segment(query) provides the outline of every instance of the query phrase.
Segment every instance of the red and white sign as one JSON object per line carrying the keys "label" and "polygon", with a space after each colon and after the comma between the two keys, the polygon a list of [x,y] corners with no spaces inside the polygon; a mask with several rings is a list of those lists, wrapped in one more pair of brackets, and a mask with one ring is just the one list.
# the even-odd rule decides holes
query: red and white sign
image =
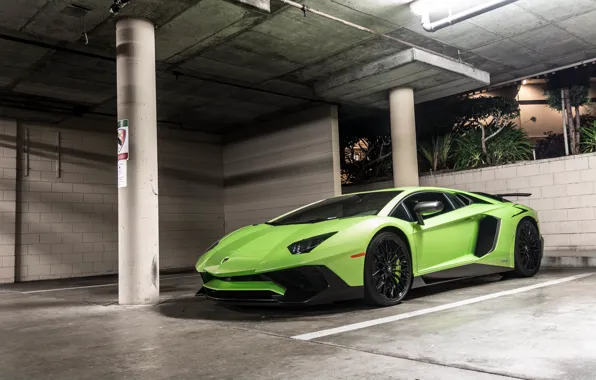
{"label": "red and white sign", "polygon": [[128,120],[119,120],[118,123],[118,160],[129,160],[129,135]]}

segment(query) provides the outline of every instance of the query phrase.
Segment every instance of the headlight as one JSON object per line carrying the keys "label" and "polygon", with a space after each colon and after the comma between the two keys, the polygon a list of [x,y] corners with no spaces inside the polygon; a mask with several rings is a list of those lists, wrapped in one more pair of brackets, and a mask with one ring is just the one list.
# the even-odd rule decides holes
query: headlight
{"label": "headlight", "polygon": [[313,237],[296,242],[288,246],[290,253],[295,254],[300,254],[309,253],[319,245],[329,238],[338,232],[333,232]]}

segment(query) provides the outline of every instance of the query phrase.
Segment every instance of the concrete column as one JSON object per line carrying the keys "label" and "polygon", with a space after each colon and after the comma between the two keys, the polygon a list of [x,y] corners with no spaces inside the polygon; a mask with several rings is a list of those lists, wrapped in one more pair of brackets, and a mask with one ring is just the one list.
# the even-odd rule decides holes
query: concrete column
{"label": "concrete column", "polygon": [[398,88],[390,91],[390,113],[392,144],[394,187],[409,186],[419,186],[416,136],[414,102],[414,93],[412,88]]}
{"label": "concrete column", "polygon": [[331,125],[331,147],[333,159],[333,170],[334,192],[334,196],[342,195],[341,163],[343,156],[341,150],[340,138],[339,131],[339,121],[338,106],[332,104],[331,109],[331,115],[330,119]]}
{"label": "concrete column", "polygon": [[131,305],[156,304],[159,300],[159,226],[156,92],[155,50],[154,25],[147,20],[127,18],[116,21],[118,120],[129,120],[129,158],[127,162],[127,185],[118,189],[118,225],[119,285],[119,304]]}

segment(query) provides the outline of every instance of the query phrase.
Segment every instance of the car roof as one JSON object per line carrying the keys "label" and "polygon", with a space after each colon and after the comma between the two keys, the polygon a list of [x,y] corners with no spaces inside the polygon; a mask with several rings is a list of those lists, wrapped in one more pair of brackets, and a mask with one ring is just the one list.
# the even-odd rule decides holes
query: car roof
{"label": "car roof", "polygon": [[[350,193],[342,194],[345,195],[370,194],[375,193],[397,191],[401,191],[406,194],[409,194],[418,191],[430,191],[453,192],[474,197],[479,198],[490,203],[498,203],[509,202],[501,198],[500,200],[498,196],[493,196],[489,194],[474,192],[470,192],[462,190],[451,188],[442,187],[422,186],[410,186],[408,187],[399,187],[365,191]],[[397,196],[404,195],[401,194]]]}
{"label": "car roof", "polygon": [[374,190],[368,190],[344,194],[342,195],[359,194],[376,193],[385,192],[398,191],[409,192],[422,190],[427,191],[437,191],[460,192],[465,192],[460,190],[449,188],[438,187],[422,186],[411,186],[407,187],[401,187],[389,188]]}

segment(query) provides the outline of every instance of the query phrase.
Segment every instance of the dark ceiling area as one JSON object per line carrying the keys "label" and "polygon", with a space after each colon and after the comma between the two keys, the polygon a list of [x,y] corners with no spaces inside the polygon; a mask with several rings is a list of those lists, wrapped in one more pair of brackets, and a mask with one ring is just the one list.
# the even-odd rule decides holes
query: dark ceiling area
{"label": "dark ceiling area", "polygon": [[[596,57],[596,33],[592,22],[596,17],[596,0],[522,0],[433,33],[426,32],[420,24],[420,17],[398,1],[380,0],[355,1],[351,0],[303,1],[308,5],[337,17],[395,38],[383,38],[313,14],[304,15],[301,10],[286,6],[278,0],[271,0],[271,14],[251,10],[232,1],[216,0],[131,0],[118,16],[147,17],[156,23],[158,119],[163,123],[222,135],[245,125],[273,119],[280,115],[324,102],[344,104],[343,113],[361,115],[371,108],[386,109],[382,91],[372,97],[349,100],[324,96],[315,90],[322,83],[408,49],[400,40],[435,52],[489,73],[491,83],[506,81]],[[0,7],[0,116],[55,123],[59,123],[75,115],[114,121],[116,113],[115,18],[109,11],[111,0],[2,0]],[[447,88],[457,89],[458,79],[439,71],[413,84],[416,91],[428,94],[424,101],[443,96]]]}

